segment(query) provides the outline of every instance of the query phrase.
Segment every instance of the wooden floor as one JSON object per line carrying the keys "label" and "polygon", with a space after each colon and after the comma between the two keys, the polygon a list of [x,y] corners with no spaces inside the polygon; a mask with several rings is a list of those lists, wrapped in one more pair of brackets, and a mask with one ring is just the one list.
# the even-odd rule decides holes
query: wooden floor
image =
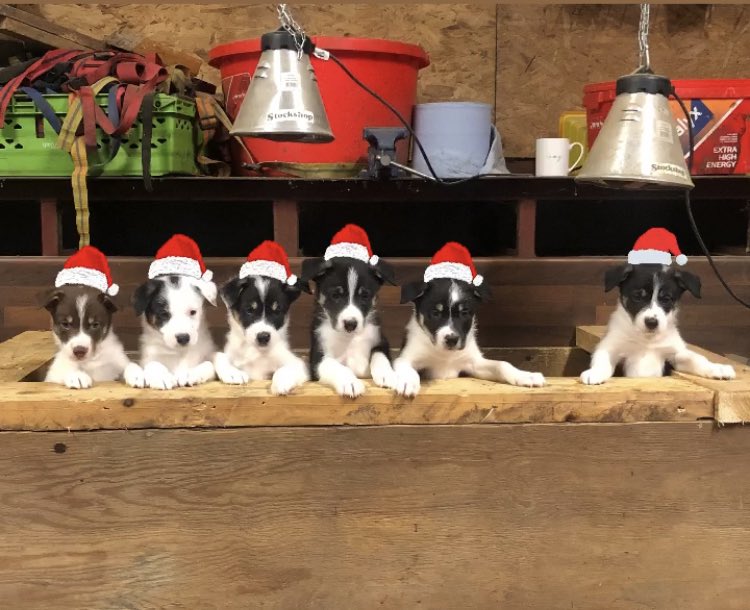
{"label": "wooden floor", "polygon": [[[479,334],[481,344],[487,346],[561,346],[574,344],[575,325],[604,324],[617,301],[615,292],[605,294],[603,290],[603,273],[609,265],[622,263],[623,258],[519,259],[477,259],[476,264],[490,284],[494,297],[481,311]],[[688,295],[684,297],[681,317],[684,334],[688,340],[720,353],[731,353],[750,356],[750,311],[737,305],[724,291],[704,260],[690,260],[689,269],[700,276],[703,282],[703,298],[699,300]],[[0,339],[11,337],[24,330],[49,328],[48,314],[36,303],[39,293],[51,285],[63,262],[60,258],[30,257],[1,257],[0,262]],[[135,288],[146,276],[149,259],[142,258],[130,259],[114,258],[111,263],[114,277],[121,287],[119,301],[123,310],[117,314],[116,327],[130,349],[136,348],[139,326],[128,300]],[[399,304],[399,288],[387,287],[382,290],[381,301],[386,334],[396,347],[400,345],[404,326],[410,314],[410,307]],[[746,257],[721,257],[717,263],[726,279],[741,297],[750,300],[750,268]],[[304,294],[292,309],[291,339],[295,347],[305,347],[308,342],[312,299]],[[394,260],[400,283],[420,278],[428,261],[419,259]],[[223,282],[239,270],[242,259],[219,258],[207,260],[218,282]],[[210,309],[209,315],[217,340],[222,341],[227,318],[224,306]],[[299,272],[300,259],[293,259],[294,272]]]}

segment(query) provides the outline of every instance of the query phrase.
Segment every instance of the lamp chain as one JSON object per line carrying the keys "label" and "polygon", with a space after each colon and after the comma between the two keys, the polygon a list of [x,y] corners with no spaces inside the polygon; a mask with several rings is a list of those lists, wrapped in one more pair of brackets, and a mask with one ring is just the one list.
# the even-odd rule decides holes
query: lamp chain
{"label": "lamp chain", "polygon": [[293,36],[297,49],[298,57],[301,58],[303,53],[303,47],[307,38],[306,34],[300,25],[296,22],[286,4],[279,4],[277,7],[277,14],[283,28]]}
{"label": "lamp chain", "polygon": [[649,29],[650,9],[650,4],[643,2],[640,6],[640,20],[638,32],[639,51],[640,63],[639,67],[635,73],[651,72],[650,65],[649,47],[648,40]]}

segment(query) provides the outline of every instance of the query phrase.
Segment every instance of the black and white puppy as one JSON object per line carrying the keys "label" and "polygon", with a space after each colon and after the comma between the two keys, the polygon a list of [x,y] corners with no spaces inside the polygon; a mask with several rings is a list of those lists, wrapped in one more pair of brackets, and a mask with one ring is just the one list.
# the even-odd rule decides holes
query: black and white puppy
{"label": "black and white puppy", "polygon": [[232,279],[222,287],[220,294],[228,310],[229,329],[224,350],[216,354],[214,362],[217,375],[226,384],[244,384],[250,381],[271,379],[271,392],[276,395],[285,395],[309,379],[307,363],[292,352],[288,339],[289,311],[292,304],[300,296],[302,288],[296,277],[290,272],[287,255],[278,243],[267,241],[252,251],[243,265],[238,276]]}
{"label": "black and white puppy", "polygon": [[143,371],[138,365],[130,361],[112,327],[112,316],[118,310],[111,298],[118,293],[119,288],[112,280],[108,262],[105,255],[98,249],[89,245],[80,249],[69,258],[55,280],[55,288],[45,293],[43,297],[43,305],[50,313],[52,320],[52,330],[58,351],[46,375],[46,381],[65,385],[77,389],[91,387],[94,382],[114,381],[124,376],[127,383],[135,387],[144,387]]}
{"label": "black and white puppy", "polygon": [[625,264],[606,270],[604,283],[606,293],[619,286],[619,298],[617,307],[610,317],[606,334],[593,352],[590,368],[581,374],[581,381],[586,384],[600,384],[612,377],[618,364],[622,364],[625,377],[659,377],[665,374],[667,364],[678,371],[715,379],[731,379],[735,377],[735,370],[729,365],[710,362],[706,357],[689,349],[680,335],[677,322],[678,304],[684,292],[690,292],[696,299],[701,297],[701,281],[696,275],[661,264]]}
{"label": "black and white puppy", "polygon": [[543,386],[545,382],[542,373],[521,371],[508,362],[491,360],[484,357],[476,341],[477,311],[480,305],[489,295],[489,291],[481,276],[476,273],[468,250],[460,244],[449,242],[434,257],[425,274],[424,281],[407,284],[402,289],[401,303],[414,303],[414,312],[406,328],[406,335],[401,352],[393,363],[398,381],[396,391],[403,396],[412,397],[419,393],[421,379],[448,379],[465,376],[529,387]]}
{"label": "black and white puppy", "polygon": [[133,387],[144,387],[144,376],[141,367],[130,361],[112,327],[112,317],[118,308],[106,293],[87,286],[66,285],[48,291],[44,299],[44,306],[51,314],[53,334],[58,350],[46,375],[45,381],[64,385],[75,389],[89,388],[96,382],[114,381],[122,378]]}
{"label": "black and white puppy", "polygon": [[392,267],[373,255],[366,232],[356,225],[346,225],[333,239],[323,258],[304,260],[302,283],[315,282],[315,306],[311,329],[310,370],[311,378],[332,387],[340,395],[354,398],[363,394],[366,389],[361,379],[370,377],[380,387],[395,388],[396,377],[391,363],[389,345],[382,331],[377,309],[377,295],[384,282],[396,285]]}
{"label": "black and white puppy", "polygon": [[149,279],[137,288],[132,299],[136,315],[142,316],[142,333],[140,338],[141,362],[144,372],[146,386],[155,389],[170,389],[180,386],[193,386],[215,379],[215,371],[213,362],[216,349],[206,321],[205,304],[216,305],[217,289],[212,280],[212,273],[206,270],[198,247],[192,239],[183,235],[175,235],[161,247],[149,268]]}

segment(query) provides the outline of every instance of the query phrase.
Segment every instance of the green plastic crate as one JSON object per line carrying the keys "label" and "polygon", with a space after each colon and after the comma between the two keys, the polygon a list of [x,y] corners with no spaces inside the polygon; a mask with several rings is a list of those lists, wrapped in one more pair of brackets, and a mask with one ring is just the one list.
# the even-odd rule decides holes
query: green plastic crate
{"label": "green plastic crate", "polygon": [[[0,176],[70,176],[74,168],[70,154],[56,147],[58,135],[29,98],[23,94],[14,95],[6,113],[5,123],[0,130]],[[152,135],[151,176],[161,176],[170,174],[199,175],[195,159],[200,136],[195,125],[196,106],[192,100],[165,94],[155,94]],[[141,146],[142,124],[140,116],[125,136],[115,157],[101,170],[92,167],[88,174],[106,176],[142,176]],[[89,155],[88,163],[90,167],[106,162],[110,138],[97,127],[97,155]],[[68,110],[68,94],[46,94],[45,98],[62,122]],[[107,95],[100,95],[96,98],[99,105],[106,109]]]}

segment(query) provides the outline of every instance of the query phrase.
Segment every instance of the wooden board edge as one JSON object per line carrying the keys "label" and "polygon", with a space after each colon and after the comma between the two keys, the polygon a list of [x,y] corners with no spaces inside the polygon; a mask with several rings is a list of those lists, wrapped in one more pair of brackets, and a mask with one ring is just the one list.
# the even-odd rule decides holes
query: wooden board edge
{"label": "wooden board edge", "polygon": [[[19,382],[32,373],[47,364],[54,356],[56,350],[51,331],[25,331],[0,343],[0,382]],[[20,352],[21,357],[17,357]]]}

